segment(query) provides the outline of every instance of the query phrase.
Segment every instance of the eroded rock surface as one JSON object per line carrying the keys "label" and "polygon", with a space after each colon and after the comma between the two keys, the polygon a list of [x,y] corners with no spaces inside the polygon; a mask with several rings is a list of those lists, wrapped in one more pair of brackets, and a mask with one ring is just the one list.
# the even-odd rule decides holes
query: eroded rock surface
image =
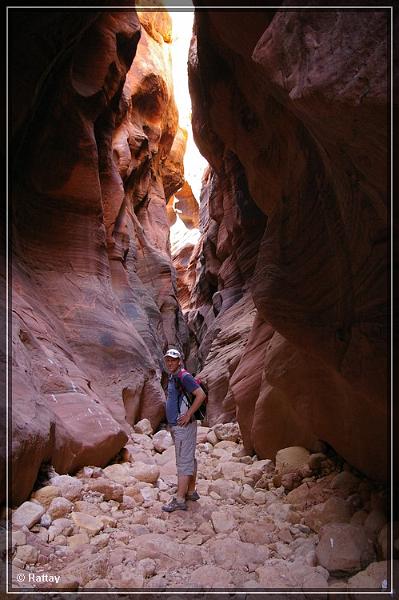
{"label": "eroded rock surface", "polygon": [[127,441],[127,423],[132,424],[146,416],[155,428],[164,416],[164,394],[160,385],[163,350],[170,344],[184,341],[187,333],[176,298],[176,286],[170,254],[168,225],[165,207],[167,198],[183,184],[184,135],[179,132],[169,62],[171,23],[167,13],[136,13],[130,8],[125,11],[13,11],[11,43],[13,47],[13,198],[11,203],[13,214],[13,354],[12,377],[13,402],[12,499],[17,504],[30,493],[41,463],[50,461],[59,473],[73,472],[87,464],[105,466]]}
{"label": "eroded rock surface", "polygon": [[[306,10],[219,11],[203,10],[197,13],[189,60],[190,89],[193,103],[193,129],[197,145],[212,167],[203,189],[202,238],[191,259],[194,278],[188,321],[199,350],[200,367],[212,369],[207,357],[211,343],[225,343],[222,323],[245,294],[256,311],[248,344],[250,352],[238,353],[214,412],[223,420],[224,404],[236,409],[246,449],[264,457],[273,455],[282,447],[300,445],[315,450],[319,439],[331,445],[352,464],[375,479],[387,479],[387,246],[387,11],[316,11]],[[251,380],[246,394],[246,376]]]}

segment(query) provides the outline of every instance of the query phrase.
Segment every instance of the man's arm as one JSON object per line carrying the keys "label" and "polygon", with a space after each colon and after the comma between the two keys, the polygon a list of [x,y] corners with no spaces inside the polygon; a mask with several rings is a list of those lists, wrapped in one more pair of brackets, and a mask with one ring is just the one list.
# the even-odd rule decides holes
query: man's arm
{"label": "man's arm", "polygon": [[177,422],[180,426],[184,426],[191,421],[192,417],[196,411],[201,405],[205,399],[206,395],[202,388],[199,387],[191,392],[195,398],[194,402],[192,404],[187,411],[187,412],[180,417]]}

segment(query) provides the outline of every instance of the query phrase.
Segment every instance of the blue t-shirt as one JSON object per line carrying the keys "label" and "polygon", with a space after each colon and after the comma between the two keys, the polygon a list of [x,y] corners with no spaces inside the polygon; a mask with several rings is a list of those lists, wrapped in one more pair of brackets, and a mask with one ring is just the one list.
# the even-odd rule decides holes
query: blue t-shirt
{"label": "blue t-shirt", "polygon": [[168,424],[176,426],[178,417],[188,410],[181,393],[179,384],[181,384],[186,391],[191,393],[200,387],[191,374],[186,372],[181,379],[176,375],[171,374],[169,377],[168,386],[168,391],[166,405],[166,416]]}

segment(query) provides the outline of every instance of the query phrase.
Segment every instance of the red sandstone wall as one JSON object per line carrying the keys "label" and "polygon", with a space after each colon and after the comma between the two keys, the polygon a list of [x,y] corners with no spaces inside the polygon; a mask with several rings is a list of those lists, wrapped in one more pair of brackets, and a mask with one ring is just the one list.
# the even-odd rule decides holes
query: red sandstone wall
{"label": "red sandstone wall", "polygon": [[127,424],[147,416],[155,427],[164,415],[164,395],[159,383],[164,348],[187,335],[176,299],[176,287],[169,249],[166,200],[183,182],[182,158],[185,140],[172,148],[178,125],[167,55],[171,24],[168,16],[141,15],[143,27],[134,11],[19,11],[10,18],[10,38],[12,46],[12,125],[13,292],[12,365],[12,501],[18,503],[29,494],[42,461],[50,461],[59,473],[73,471],[85,464],[105,465],[125,443]]}
{"label": "red sandstone wall", "polygon": [[[203,244],[205,261],[193,287],[198,301],[190,322],[202,345],[216,344],[224,334],[210,308],[203,289],[210,284],[216,301],[237,303],[238,290],[247,290],[257,310],[248,346],[252,351],[243,353],[217,401],[236,408],[246,447],[266,458],[285,446],[302,444],[311,448],[319,438],[330,444],[353,465],[377,480],[387,475],[387,173],[387,11],[283,10],[275,11],[197,11],[189,65],[195,139],[213,168],[208,219]],[[247,251],[254,269],[245,270],[245,254],[236,250],[241,186],[267,220],[261,239]],[[242,184],[226,193],[226,181],[234,181],[232,157],[243,173]],[[207,358],[205,370],[213,368]]]}

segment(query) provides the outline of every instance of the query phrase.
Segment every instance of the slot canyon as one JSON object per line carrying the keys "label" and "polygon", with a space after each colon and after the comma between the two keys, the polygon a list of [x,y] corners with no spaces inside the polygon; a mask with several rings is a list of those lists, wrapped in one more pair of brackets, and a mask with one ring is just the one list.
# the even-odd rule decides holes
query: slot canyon
{"label": "slot canyon", "polygon": [[[176,13],[137,7],[9,9],[8,21],[9,57],[9,115],[10,355],[8,508],[6,504],[6,468],[2,468],[2,537],[9,519],[9,590],[84,591],[195,589],[333,591],[390,591],[399,551],[396,515],[392,514],[390,327],[390,10],[381,8],[296,8],[218,9],[195,6],[184,23],[189,45],[182,55],[191,101],[188,125],[176,100],[182,82],[173,73]],[[160,510],[176,485],[174,447],[166,426],[165,393],[168,375],[163,356],[171,346],[183,354],[185,367],[207,384],[207,420],[199,426],[197,442],[199,501],[169,516]],[[186,159],[194,141],[198,151],[190,166]]]}

